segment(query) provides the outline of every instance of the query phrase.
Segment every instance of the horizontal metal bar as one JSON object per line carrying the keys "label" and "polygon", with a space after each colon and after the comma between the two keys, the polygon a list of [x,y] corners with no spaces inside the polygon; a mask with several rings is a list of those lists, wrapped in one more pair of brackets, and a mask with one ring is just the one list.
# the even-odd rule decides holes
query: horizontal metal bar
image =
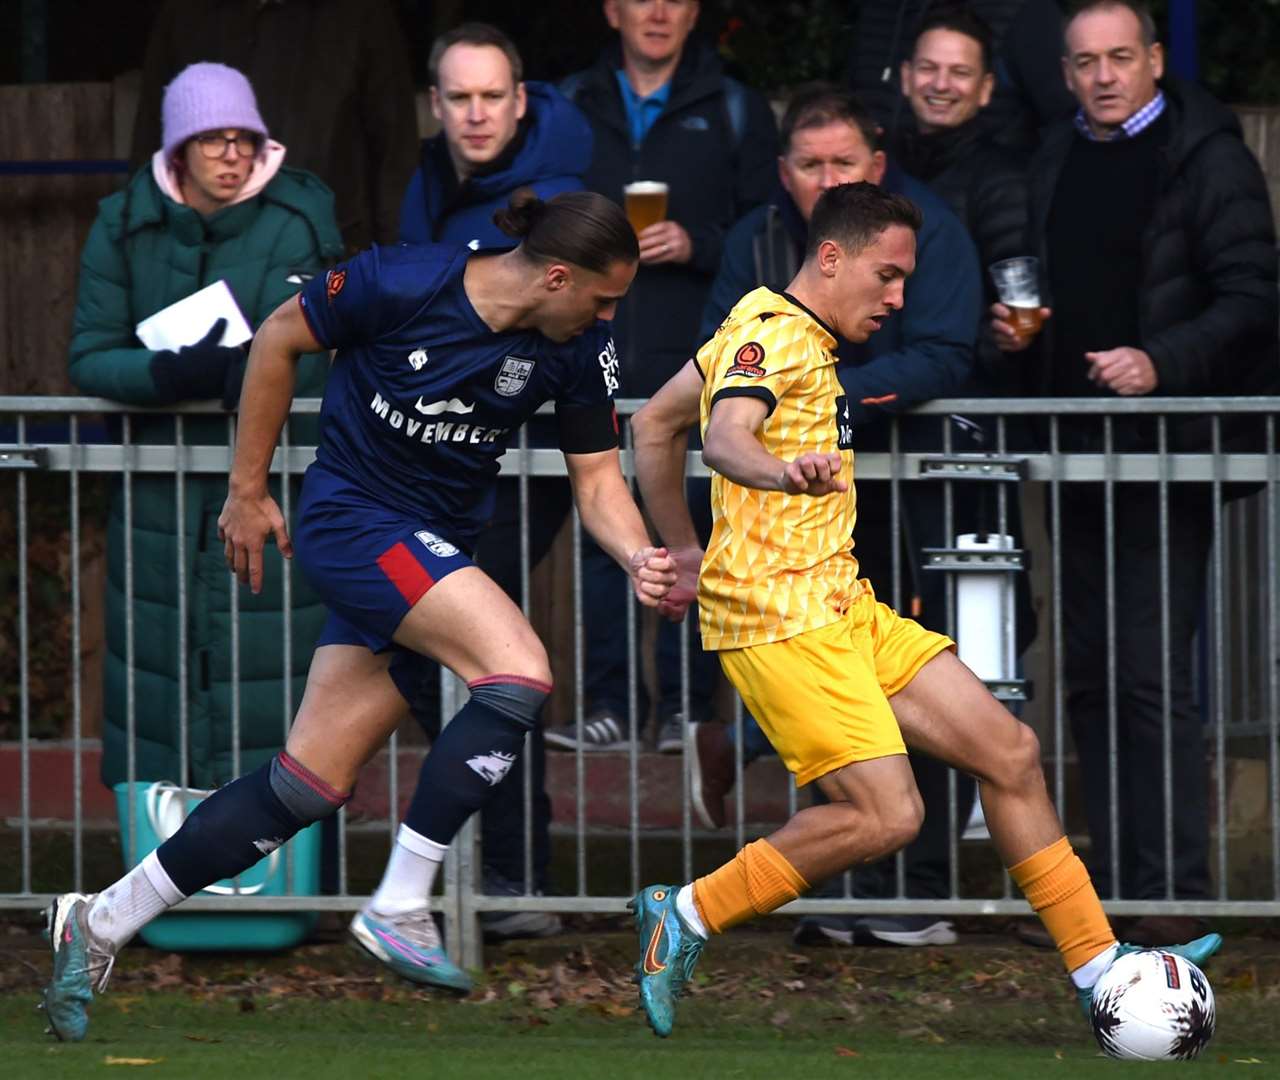
{"label": "horizontal metal bar", "polygon": [[984,680],[984,684],[996,699],[1002,701],[1032,701],[1033,685],[1032,680]]}
{"label": "horizontal metal bar", "polygon": [[[1280,414],[1280,397],[1139,397],[1106,398],[977,398],[937,399],[914,407],[901,415],[945,416],[958,413],[1001,416],[1028,415],[1033,416],[1092,415],[1097,416],[1237,414],[1245,415]],[[221,407],[213,402],[147,409],[94,397],[29,395],[25,396],[0,396],[0,413],[158,413],[223,414]],[[319,413],[321,398],[295,398],[292,409],[295,414]],[[618,398],[614,403],[620,415],[631,415],[645,403],[645,399]],[[550,413],[554,407],[546,404],[539,412]]]}
{"label": "horizontal metal bar", "polygon": [[48,451],[46,447],[18,446],[7,446],[0,449],[0,470],[35,470],[47,468],[48,458]]}
{"label": "horizontal metal bar", "polygon": [[[1025,457],[1028,481],[1047,481],[1054,477],[1065,482],[1094,482],[1102,480],[1155,482],[1164,479],[1174,483],[1222,481],[1260,483],[1267,479],[1268,458],[1266,454],[1223,454],[1216,460],[1212,454],[1169,454],[1162,459],[1158,454],[1118,453],[1110,457],[1100,454],[1063,454],[1055,467],[1050,454],[1030,454]],[[174,446],[90,444],[69,445],[49,443],[34,447],[0,444],[0,453],[32,449],[48,453],[43,467],[53,471],[68,471],[74,462],[81,471],[117,473],[124,469],[127,455],[130,471],[146,473],[171,473],[177,466],[179,452]],[[527,473],[532,476],[565,477],[564,455],[553,449],[510,450],[500,460],[504,473],[520,472],[522,459],[527,458]],[[184,470],[195,473],[227,473],[231,464],[231,449],[218,446],[184,446],[181,450]],[[856,473],[859,480],[884,480],[893,477],[889,453],[864,453],[857,456]],[[921,475],[921,462],[932,455],[910,453],[902,455],[901,480],[917,481],[937,479]],[[294,446],[289,449],[289,473],[302,473],[314,458],[314,447]],[[688,454],[687,471],[690,476],[710,476],[697,451]],[[620,452],[624,474],[634,475],[631,451]],[[271,467],[277,473],[281,472],[281,452],[278,448]]]}
{"label": "horizontal metal bar", "polygon": [[[1032,913],[1025,899],[985,900],[978,899],[926,900],[909,898],[878,900],[833,898],[796,900],[773,913],[785,915],[907,913],[966,916],[993,915],[1018,916]],[[1280,901],[1103,901],[1103,908],[1112,916],[1175,915],[1206,917],[1280,917]],[[216,897],[193,899],[181,904],[182,912],[219,911],[261,912],[319,911],[357,911],[369,900],[367,896],[344,896]],[[543,911],[570,914],[622,914],[631,896],[600,896],[502,897],[478,895],[473,900],[478,911]],[[39,910],[48,906],[58,894],[0,895],[0,910]],[[429,904],[433,911],[443,910],[443,898],[434,896]]]}
{"label": "horizontal metal bar", "polygon": [[930,455],[920,460],[920,473],[922,478],[973,481],[1016,481],[1027,478],[1027,462],[1025,456],[974,454]]}
{"label": "horizontal metal bar", "polygon": [[1029,561],[1022,549],[984,550],[946,548],[924,548],[925,563],[922,570],[943,571],[954,573],[991,572],[1018,572],[1026,569]]}

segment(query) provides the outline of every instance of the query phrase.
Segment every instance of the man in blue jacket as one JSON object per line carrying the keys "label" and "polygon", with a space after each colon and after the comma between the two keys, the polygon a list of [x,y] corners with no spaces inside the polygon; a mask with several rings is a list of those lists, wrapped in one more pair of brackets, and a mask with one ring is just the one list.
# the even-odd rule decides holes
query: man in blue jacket
{"label": "man in blue jacket", "polygon": [[[616,35],[591,67],[568,77],[560,87],[586,115],[596,140],[584,186],[623,204],[625,186],[633,181],[657,181],[669,186],[665,219],[639,230],[640,267],[612,325],[620,363],[620,398],[649,398],[700,346],[699,320],[729,226],[751,208],[767,200],[772,187],[777,140],[775,118],[765,97],[726,75],[713,44],[695,33],[701,5],[694,0],[603,0],[603,14]],[[620,750],[630,747],[639,717],[629,717],[628,646],[625,621],[613,616],[622,583],[596,545],[586,544],[583,561],[587,650],[585,685],[588,713],[581,732],[574,728],[550,731],[548,743],[561,749]],[[657,632],[658,750],[675,754],[683,750],[686,706],[694,718],[708,712],[718,670],[715,661],[691,647],[688,701],[681,685],[682,628],[664,623]],[[706,494],[697,501],[710,513]]]}
{"label": "man in blue jacket", "polygon": [[[750,212],[730,230],[702,322],[702,339],[710,338],[738,298],[760,285],[783,290],[802,262],[810,213],[822,192],[838,184],[866,180],[911,199],[923,212],[924,224],[918,235],[916,271],[906,284],[905,303],[866,344],[841,343],[838,374],[848,397],[855,451],[886,451],[890,444],[890,416],[929,399],[958,395],[970,382],[982,305],[982,284],[976,251],[965,227],[929,189],[894,167],[877,147],[879,131],[869,112],[852,94],[829,84],[814,84],[795,93],[781,123],[780,188],[773,201]],[[890,494],[887,482],[859,480],[858,558],[871,580],[886,582],[885,595],[929,629],[948,630],[944,575],[920,573],[922,548],[950,546],[944,533],[943,492],[932,485],[904,484],[901,489],[899,565],[906,569],[895,581]],[[913,754],[912,766],[927,809],[919,838],[905,850],[907,896],[934,898],[950,896],[948,769],[929,758]],[[949,944],[956,939],[950,922],[929,917],[870,917],[816,916],[800,920],[796,940],[850,942],[867,939],[901,945]],[[733,750],[723,726],[699,725],[695,732],[695,807],[708,827],[724,823],[724,798],[734,782]],[[887,899],[898,892],[893,861],[862,868],[853,875],[855,896]],[[941,450],[939,417],[919,417],[900,421],[901,450]],[[770,750],[753,720],[744,724],[744,762]],[[965,817],[973,797],[972,779],[958,776],[958,806]]]}
{"label": "man in blue jacket", "polygon": [[[421,161],[403,197],[400,220],[400,240],[416,243],[464,244],[474,249],[511,246],[511,239],[493,223],[493,212],[506,206],[514,190],[528,186],[542,199],[583,188],[582,176],[592,160],[592,132],[583,115],[550,84],[522,80],[523,62],[513,42],[500,29],[484,23],[466,23],[436,38],[429,57],[430,101],[443,131],[422,143]],[[549,852],[550,801],[545,789],[544,735],[540,726],[531,733],[533,881],[525,882],[523,769],[512,771],[481,815],[484,886],[489,895],[517,895],[545,889]],[[500,481],[494,515],[479,543],[475,560],[519,604],[522,580],[518,482]],[[568,483],[558,478],[530,478],[529,560],[531,569],[544,557],[571,506]],[[559,917],[547,912],[488,912],[481,918],[488,937],[543,936],[559,931]],[[438,666],[425,661],[414,702],[414,713],[430,732],[438,719]],[[531,446],[557,446],[552,419],[536,419],[526,427]]]}
{"label": "man in blue jacket", "polygon": [[506,206],[511,192],[527,185],[543,200],[561,192],[583,190],[582,178],[592,162],[592,132],[584,116],[549,83],[522,81],[523,66],[519,53],[505,33],[487,24],[468,22],[436,38],[428,60],[432,112],[442,125],[442,132],[422,142],[421,161],[405,192],[400,215],[400,240],[416,243],[463,243],[475,248],[511,245],[492,220],[493,212]]}

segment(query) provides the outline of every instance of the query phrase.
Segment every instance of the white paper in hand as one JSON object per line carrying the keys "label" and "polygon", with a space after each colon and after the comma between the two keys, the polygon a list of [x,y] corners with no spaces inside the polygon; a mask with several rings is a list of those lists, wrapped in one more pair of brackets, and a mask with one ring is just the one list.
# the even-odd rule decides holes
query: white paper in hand
{"label": "white paper in hand", "polygon": [[138,339],[148,348],[154,350],[173,350],[198,342],[205,337],[216,320],[225,317],[227,324],[219,345],[237,346],[251,339],[252,331],[225,281],[218,281],[151,315],[136,326]]}

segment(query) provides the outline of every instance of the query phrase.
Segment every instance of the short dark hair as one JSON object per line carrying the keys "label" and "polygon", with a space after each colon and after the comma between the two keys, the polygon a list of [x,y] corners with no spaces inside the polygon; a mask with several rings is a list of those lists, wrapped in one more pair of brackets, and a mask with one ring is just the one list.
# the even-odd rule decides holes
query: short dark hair
{"label": "short dark hair", "polygon": [[924,221],[918,206],[904,196],[891,193],[872,183],[861,181],[838,185],[823,192],[815,204],[809,224],[806,258],[813,256],[823,241],[830,240],[837,242],[848,254],[855,255],[871,244],[890,226],[903,225],[918,233]]}
{"label": "short dark hair", "polygon": [[1080,15],[1093,10],[1118,7],[1130,10],[1140,22],[1143,44],[1149,47],[1157,43],[1159,39],[1155,21],[1150,4],[1144,0],[1075,0],[1068,7],[1064,20],[1064,52],[1065,50],[1065,29]]}
{"label": "short dark hair", "polygon": [[528,187],[513,192],[507,207],[494,212],[493,221],[506,235],[520,238],[520,250],[530,259],[540,262],[567,262],[595,273],[604,273],[615,261],[636,262],[640,256],[636,235],[622,209],[605,196],[586,191],[562,193],[544,202]]}
{"label": "short dark hair", "polygon": [[981,61],[984,74],[994,71],[993,56],[994,48],[992,31],[988,23],[967,5],[956,4],[941,8],[929,14],[920,26],[912,48],[912,58],[923,34],[936,30],[946,30],[967,36],[977,42],[980,48]]}
{"label": "short dark hair", "polygon": [[784,112],[780,126],[781,150],[784,155],[789,151],[792,136],[797,131],[825,126],[840,121],[860,130],[870,150],[875,151],[879,143],[880,128],[869,110],[853,93],[829,82],[812,82],[800,86],[792,95]]}
{"label": "short dark hair", "polygon": [[510,65],[514,83],[519,84],[523,78],[523,65],[521,57],[513,41],[499,28],[485,22],[466,22],[442,34],[434,40],[428,58],[428,86],[438,86],[439,66],[445,52],[454,45],[491,46],[497,48],[504,53]]}

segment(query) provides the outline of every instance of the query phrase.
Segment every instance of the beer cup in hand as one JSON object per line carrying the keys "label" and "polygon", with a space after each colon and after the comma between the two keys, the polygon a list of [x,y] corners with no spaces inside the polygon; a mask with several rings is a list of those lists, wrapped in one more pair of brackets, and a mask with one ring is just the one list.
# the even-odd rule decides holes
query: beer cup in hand
{"label": "beer cup in hand", "polygon": [[989,267],[1001,304],[1007,309],[1008,317],[999,316],[1013,328],[1017,348],[1025,347],[1040,330],[1045,312],[1040,302],[1038,271],[1038,260],[1033,257],[1016,257],[996,262]]}

